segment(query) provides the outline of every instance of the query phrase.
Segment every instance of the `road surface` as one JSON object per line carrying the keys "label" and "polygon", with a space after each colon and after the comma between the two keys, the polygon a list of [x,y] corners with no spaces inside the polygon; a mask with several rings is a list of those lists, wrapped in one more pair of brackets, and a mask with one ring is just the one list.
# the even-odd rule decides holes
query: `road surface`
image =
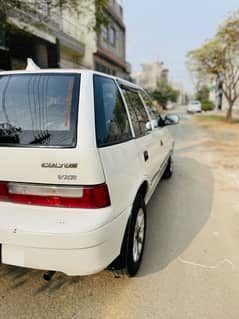
{"label": "road surface", "polygon": [[71,278],[59,273],[48,283],[43,281],[41,271],[23,269],[4,265],[0,266],[0,318],[43,318],[116,319],[171,318],[176,319],[239,318],[239,222],[238,183],[221,168],[215,166],[218,154],[211,151],[210,144],[211,138],[207,132],[197,127],[190,117],[184,115],[180,126],[170,128],[176,139],[175,172],[171,180],[161,182],[148,206],[148,227],[146,247],[142,267],[137,277],[133,279],[115,279],[111,273],[105,271],[93,276],[82,278]]}

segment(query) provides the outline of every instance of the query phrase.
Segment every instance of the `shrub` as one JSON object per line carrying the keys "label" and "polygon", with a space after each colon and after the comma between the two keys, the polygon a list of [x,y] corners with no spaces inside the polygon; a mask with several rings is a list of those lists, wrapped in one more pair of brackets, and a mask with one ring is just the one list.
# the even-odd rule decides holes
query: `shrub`
{"label": "shrub", "polygon": [[214,103],[210,101],[203,101],[201,102],[202,108],[202,110],[205,111],[210,111],[214,109],[215,107]]}

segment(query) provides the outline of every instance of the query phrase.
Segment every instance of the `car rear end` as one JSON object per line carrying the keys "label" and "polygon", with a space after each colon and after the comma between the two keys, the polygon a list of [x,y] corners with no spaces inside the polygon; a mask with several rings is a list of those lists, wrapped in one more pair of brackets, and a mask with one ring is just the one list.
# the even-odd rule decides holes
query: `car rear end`
{"label": "car rear end", "polygon": [[190,113],[197,113],[202,111],[201,102],[199,101],[192,101],[187,107],[187,112]]}
{"label": "car rear end", "polygon": [[119,254],[126,221],[126,214],[121,214],[116,216],[113,211],[110,195],[95,140],[94,101],[93,95],[92,72],[77,73],[72,71],[41,71],[37,73],[25,72],[0,74],[0,231],[1,259],[3,263],[14,265],[39,269],[61,271],[71,275],[86,275],[102,270]]}

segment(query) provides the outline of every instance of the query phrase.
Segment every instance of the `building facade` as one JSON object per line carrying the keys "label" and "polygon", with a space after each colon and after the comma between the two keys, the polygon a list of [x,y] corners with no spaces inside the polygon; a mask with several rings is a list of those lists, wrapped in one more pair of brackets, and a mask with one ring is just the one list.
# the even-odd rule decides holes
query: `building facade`
{"label": "building facade", "polygon": [[162,79],[166,81],[167,83],[168,79],[168,69],[163,68],[163,63],[156,61],[157,62],[145,63],[141,65],[141,69],[140,71],[133,74],[132,75],[133,78],[136,83],[147,90],[152,91],[157,90]]}
{"label": "building facade", "polygon": [[110,0],[106,9],[106,15],[108,20],[108,24],[102,27],[101,32],[97,35],[97,39],[96,44],[97,48],[94,57],[94,66],[95,70],[105,73],[117,76],[128,79],[131,71],[131,67],[129,63],[126,62],[126,28],[123,19],[123,9],[121,5],[115,0]]}
{"label": "building facade", "polygon": [[42,68],[93,68],[93,54],[96,50],[95,32],[91,29],[87,27],[94,14],[94,0],[89,1],[89,15],[82,15],[81,20],[75,12],[62,11],[59,9],[49,10],[48,1],[44,0],[40,1],[41,5],[37,10],[32,2],[29,0],[29,6],[27,10],[15,9],[11,11],[7,19],[9,27],[6,32],[0,34],[0,69],[21,69],[25,67],[27,57],[31,58]]}

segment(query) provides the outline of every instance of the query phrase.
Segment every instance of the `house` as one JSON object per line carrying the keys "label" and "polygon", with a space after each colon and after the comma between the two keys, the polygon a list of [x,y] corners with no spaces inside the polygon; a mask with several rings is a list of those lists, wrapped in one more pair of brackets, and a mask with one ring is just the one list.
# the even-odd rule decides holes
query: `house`
{"label": "house", "polygon": [[167,82],[168,82],[168,74],[169,70],[164,68],[162,62],[156,61],[155,62],[151,62],[145,63],[141,65],[141,70],[138,72],[132,74],[132,76],[136,83],[140,86],[150,91],[154,91],[158,89],[160,82],[162,79]]}
{"label": "house", "polygon": [[93,54],[96,50],[94,30],[87,27],[90,19],[94,18],[94,3],[92,0],[92,10],[89,9],[87,15],[82,15],[81,19],[73,12],[63,11],[58,8],[50,9],[47,0],[41,0],[37,9],[32,1],[29,1],[28,9],[16,8],[9,13],[7,17],[7,22],[9,26],[6,32],[0,34],[0,69],[21,69],[25,67],[27,57],[31,57],[41,68],[93,68]]}
{"label": "house", "polygon": [[107,7],[105,8],[105,12],[108,22],[108,24],[102,27],[101,32],[97,36],[96,47],[96,51],[94,55],[94,66],[95,70],[105,73],[118,76],[126,79],[130,79],[131,66],[126,60],[126,29],[123,18],[123,9],[121,5],[115,0],[109,0]]}

